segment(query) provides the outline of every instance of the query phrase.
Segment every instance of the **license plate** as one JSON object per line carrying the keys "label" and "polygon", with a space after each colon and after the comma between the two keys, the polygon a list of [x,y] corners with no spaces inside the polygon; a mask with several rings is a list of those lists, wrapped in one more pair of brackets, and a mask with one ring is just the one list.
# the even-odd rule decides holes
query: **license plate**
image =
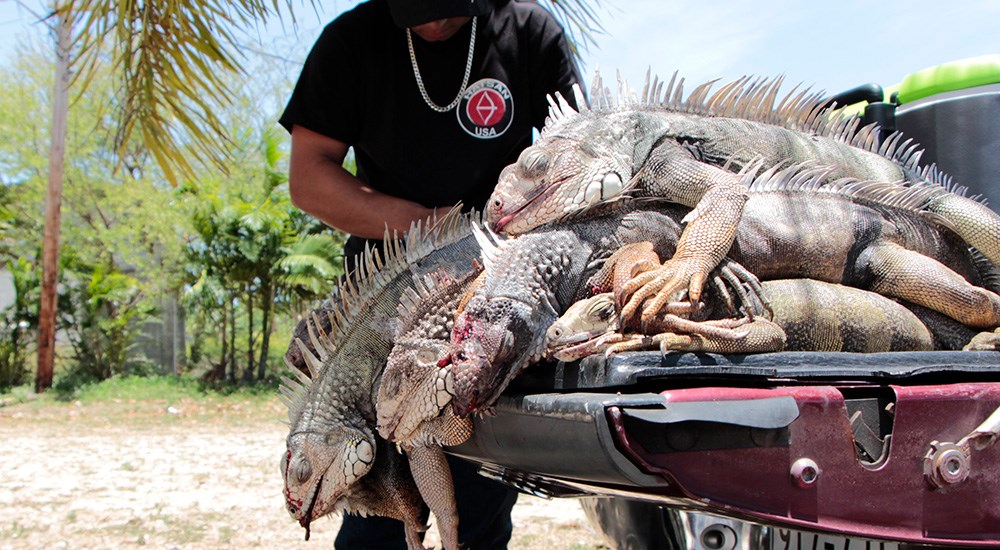
{"label": "license plate", "polygon": [[772,528],[770,550],[899,550],[899,543],[891,542],[843,536],[822,534],[785,529]]}

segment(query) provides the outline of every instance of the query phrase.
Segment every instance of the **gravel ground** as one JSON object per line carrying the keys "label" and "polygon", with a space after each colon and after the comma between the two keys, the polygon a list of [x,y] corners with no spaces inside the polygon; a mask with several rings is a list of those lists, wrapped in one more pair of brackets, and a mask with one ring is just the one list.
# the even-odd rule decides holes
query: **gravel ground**
{"label": "gravel ground", "polygon": [[[43,401],[0,407],[0,548],[111,548],[145,546],[155,548],[331,548],[340,517],[324,518],[314,523],[310,542],[303,541],[303,531],[283,509],[278,462],[287,428],[279,421],[285,410],[276,400],[206,402],[185,399],[177,403],[117,400],[107,403],[58,403]],[[515,533],[510,549],[602,549],[600,536],[590,527],[578,503],[571,500],[545,500],[523,495],[514,510]],[[432,526],[427,544],[437,540]]]}

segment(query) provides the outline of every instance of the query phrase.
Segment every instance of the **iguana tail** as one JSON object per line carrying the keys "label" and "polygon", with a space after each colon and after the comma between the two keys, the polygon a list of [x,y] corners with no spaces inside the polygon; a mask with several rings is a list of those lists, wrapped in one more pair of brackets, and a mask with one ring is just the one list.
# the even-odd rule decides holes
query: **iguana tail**
{"label": "iguana tail", "polygon": [[944,194],[927,205],[926,210],[946,220],[954,229],[957,234],[970,245],[974,247],[994,263],[1000,265],[1000,215],[993,211],[984,204],[957,194]]}

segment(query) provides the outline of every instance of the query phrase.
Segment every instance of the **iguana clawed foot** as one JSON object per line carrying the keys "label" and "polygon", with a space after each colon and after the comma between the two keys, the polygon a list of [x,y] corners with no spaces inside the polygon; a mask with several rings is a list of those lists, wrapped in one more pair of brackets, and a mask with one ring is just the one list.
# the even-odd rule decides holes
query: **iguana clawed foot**
{"label": "iguana clawed foot", "polygon": [[973,337],[969,343],[963,347],[963,351],[1000,351],[1000,327],[991,332],[989,331],[982,332]]}
{"label": "iguana clawed foot", "polygon": [[741,343],[751,331],[759,334],[762,330],[759,325],[766,324],[766,330],[771,330],[772,322],[761,319],[752,322],[748,318],[693,321],[670,314],[658,316],[648,328],[648,334],[626,333],[619,331],[618,318],[615,314],[614,299],[612,293],[604,293],[576,303],[548,329],[546,337],[546,354],[550,357],[564,361],[576,360],[589,355],[603,352],[606,356],[627,351],[658,349],[663,353],[670,351],[710,351],[740,349]]}
{"label": "iguana clawed foot", "polygon": [[[665,326],[664,330],[682,329],[686,332],[704,333],[677,316],[690,317],[704,309],[699,299],[704,282],[709,280],[730,315],[742,314],[750,322],[759,314],[772,319],[771,309],[757,277],[737,263],[724,258],[714,272],[707,272],[696,263],[674,258],[662,264],[652,244],[648,242],[639,242],[623,246],[608,259],[602,269],[590,282],[594,292],[613,291],[620,306],[622,325],[636,325],[633,319],[637,309],[642,306],[642,313],[638,324],[644,332],[649,333],[658,316],[674,315],[666,319],[676,321],[673,325]],[[682,265],[685,273],[674,273],[672,265]],[[672,299],[686,292],[688,301]],[[687,290],[677,285],[685,280],[689,282]],[[697,285],[697,292],[691,291]]]}
{"label": "iguana clawed foot", "polygon": [[621,295],[629,297],[622,308],[621,314],[623,319],[630,320],[641,310],[640,320],[643,325],[651,323],[654,317],[661,312],[668,303],[681,301],[686,294],[689,303],[697,303],[700,299],[703,286],[708,277],[708,272],[701,266],[691,261],[673,258],[657,268],[639,273],[621,288]]}

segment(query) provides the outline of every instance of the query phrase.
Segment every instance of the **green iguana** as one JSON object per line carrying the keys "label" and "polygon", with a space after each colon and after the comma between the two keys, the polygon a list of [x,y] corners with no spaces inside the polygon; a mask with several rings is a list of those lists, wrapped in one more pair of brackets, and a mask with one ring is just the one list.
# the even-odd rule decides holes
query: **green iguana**
{"label": "green iguana", "polygon": [[[750,353],[782,351],[876,352],[899,351],[923,351],[935,349],[935,339],[930,329],[913,313],[905,307],[879,294],[850,287],[808,279],[787,279],[762,282],[763,292],[769,301],[773,312],[773,319],[758,317],[738,327],[747,335],[738,339],[716,339],[697,334],[660,333],[655,326],[646,327],[648,335],[621,330],[613,292],[605,292],[575,303],[546,332],[546,356],[563,361],[573,361],[592,354],[651,349],[721,353]],[[714,298],[709,291],[706,298],[710,303]]]}
{"label": "green iguana", "polygon": [[459,549],[458,516],[451,473],[441,446],[459,445],[472,435],[472,419],[454,416],[450,406],[453,390],[450,369],[440,367],[437,363],[447,354],[455,312],[462,296],[472,280],[479,275],[480,269],[470,269],[468,273],[456,278],[440,273],[430,274],[401,297],[394,345],[389,355],[378,390],[376,408],[379,434],[402,449],[408,456],[413,476],[424,500],[435,515],[444,548]]}
{"label": "green iguana", "polygon": [[[749,190],[747,203],[728,257],[762,279],[809,278],[866,289],[932,309],[970,327],[994,329],[1000,325],[1000,296],[978,285],[997,289],[996,266],[972,251],[952,232],[929,220],[921,206],[946,189],[927,186],[910,188],[849,180],[830,181],[826,170],[792,167],[779,172],[769,171],[759,176],[748,170],[737,183]],[[608,258],[621,245],[648,240],[656,245],[659,258],[670,257],[674,245],[679,246],[680,223],[688,210],[666,206],[655,210],[641,204],[628,213],[626,205],[583,212],[559,223],[508,240],[491,248],[484,242],[485,277],[454,326],[452,354],[456,413],[464,414],[488,407],[515,375],[544,354],[544,331],[574,300],[580,298],[581,277],[596,273],[595,260]],[[739,329],[713,327],[691,330],[692,323],[668,312],[648,318],[672,324],[658,327],[733,339],[739,337]],[[632,239],[641,232],[648,237]]]}
{"label": "green iguana", "polygon": [[649,203],[644,210],[629,200],[602,205],[582,216],[504,241],[498,246],[480,231],[475,232],[483,249],[484,272],[457,318],[452,333],[452,345],[444,364],[450,364],[454,379],[453,411],[460,416],[488,408],[520,371],[543,357],[545,329],[572,303],[590,294],[586,279],[598,271],[604,260],[622,246],[632,242],[649,241],[660,245],[656,253],[669,258],[680,235],[679,220],[687,211],[676,205],[658,203],[655,210]]}
{"label": "green iguana", "polygon": [[706,276],[726,253],[733,240],[748,193],[736,173],[756,160],[765,168],[803,162],[831,167],[828,179],[847,177],[938,189],[920,208],[945,223],[994,262],[1000,262],[1000,217],[982,204],[946,190],[935,182],[945,180],[933,166],[919,168],[919,148],[896,133],[880,143],[874,126],[859,127],[858,119],[828,115],[820,95],[792,91],[778,104],[777,98],[782,79],[764,80],[739,79],[710,94],[713,82],[699,86],[683,101],[682,80],[675,86],[676,74],[664,88],[662,81],[648,82],[639,100],[623,87],[614,106],[598,75],[590,96],[595,105],[588,109],[580,89],[575,89],[579,113],[560,97],[551,101],[550,116],[537,142],[523,151],[517,162],[504,170],[487,207],[487,219],[493,229],[515,235],[619,195],[656,196],[693,208],[675,255],[658,268],[641,274],[624,289],[631,297],[622,312],[628,318],[642,307],[643,318],[649,320],[666,302],[687,293],[691,302],[698,301]]}
{"label": "green iguana", "polygon": [[316,319],[307,324],[310,343],[294,342],[310,373],[308,377],[293,368],[300,381],[286,380],[281,390],[289,409],[290,428],[281,462],[286,507],[305,528],[308,539],[310,521],[337,510],[391,517],[404,521],[408,547],[421,549],[420,532],[426,529],[420,518],[424,508],[405,459],[375,435],[376,419],[375,398],[379,379],[392,345],[392,324],[401,295],[419,278],[430,272],[458,273],[470,270],[478,251],[468,228],[471,218],[455,210],[428,229],[417,226],[408,233],[404,247],[391,246],[383,262],[376,254],[366,253],[361,269],[345,279],[327,305],[329,331]]}

